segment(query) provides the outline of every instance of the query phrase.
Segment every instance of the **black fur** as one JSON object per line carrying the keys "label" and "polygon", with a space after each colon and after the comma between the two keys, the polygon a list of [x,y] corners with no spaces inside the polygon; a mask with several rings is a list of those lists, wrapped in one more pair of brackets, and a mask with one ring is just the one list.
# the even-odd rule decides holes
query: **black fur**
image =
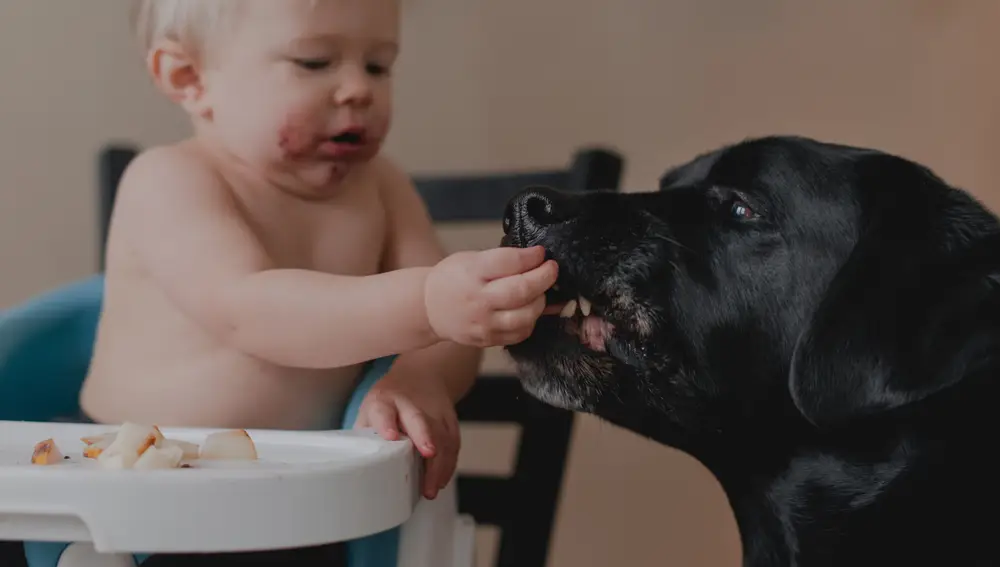
{"label": "black fur", "polygon": [[998,490],[1000,467],[993,464],[1000,444],[994,415],[1000,362],[1000,221],[966,193],[950,186],[922,165],[886,153],[792,137],[771,137],[746,141],[701,156],[664,174],[659,192],[572,194],[534,186],[511,201],[506,217],[504,246],[543,245],[560,264],[559,292],[551,292],[555,303],[580,294],[593,300],[595,312],[615,326],[603,353],[589,349],[565,329],[566,318],[542,317],[528,341],[509,347],[527,391],[549,403],[598,416],[698,458],[720,480],[737,518],[747,567],[888,566],[934,565],[953,567],[1000,565]]}

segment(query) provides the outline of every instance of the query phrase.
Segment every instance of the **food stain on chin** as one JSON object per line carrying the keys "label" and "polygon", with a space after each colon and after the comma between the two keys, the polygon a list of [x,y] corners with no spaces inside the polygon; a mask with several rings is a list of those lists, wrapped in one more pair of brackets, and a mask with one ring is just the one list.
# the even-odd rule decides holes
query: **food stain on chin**
{"label": "food stain on chin", "polygon": [[330,182],[339,182],[343,180],[347,173],[347,167],[342,163],[334,163],[332,167],[331,174]]}
{"label": "food stain on chin", "polygon": [[319,148],[326,141],[326,137],[316,131],[315,127],[310,125],[310,121],[298,118],[293,116],[288,118],[278,132],[278,146],[282,154],[283,159],[303,166],[297,175],[312,185],[330,187],[338,185],[347,175],[350,169],[347,164],[340,160],[325,158],[319,155]]}

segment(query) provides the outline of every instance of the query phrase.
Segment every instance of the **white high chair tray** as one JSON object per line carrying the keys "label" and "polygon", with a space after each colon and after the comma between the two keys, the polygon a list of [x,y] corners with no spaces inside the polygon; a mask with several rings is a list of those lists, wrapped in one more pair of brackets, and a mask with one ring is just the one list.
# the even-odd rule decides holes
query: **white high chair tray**
{"label": "white high chair tray", "polygon": [[[106,470],[82,456],[82,437],[117,430],[116,426],[84,424],[0,421],[0,540],[92,542],[98,553],[206,552],[247,551],[316,545],[358,538],[398,526],[408,519],[419,499],[419,464],[410,441],[383,441],[375,432],[346,430],[313,432],[249,430],[258,452],[258,461],[198,461],[190,468],[159,470]],[[52,437],[67,460],[55,465],[31,465],[31,456],[35,443]],[[200,444],[215,429],[161,428],[164,437]]]}

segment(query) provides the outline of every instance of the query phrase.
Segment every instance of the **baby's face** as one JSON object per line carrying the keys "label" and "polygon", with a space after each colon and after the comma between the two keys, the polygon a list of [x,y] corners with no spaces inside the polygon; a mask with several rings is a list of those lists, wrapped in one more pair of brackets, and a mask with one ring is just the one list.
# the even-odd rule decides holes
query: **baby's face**
{"label": "baby's face", "polygon": [[243,9],[230,28],[220,32],[220,40],[206,46],[202,75],[211,114],[209,120],[213,135],[237,158],[251,166],[292,175],[310,185],[323,186],[342,178],[352,165],[375,156],[388,133],[391,117],[391,91],[390,72],[397,56],[399,29],[399,0],[242,0]]}

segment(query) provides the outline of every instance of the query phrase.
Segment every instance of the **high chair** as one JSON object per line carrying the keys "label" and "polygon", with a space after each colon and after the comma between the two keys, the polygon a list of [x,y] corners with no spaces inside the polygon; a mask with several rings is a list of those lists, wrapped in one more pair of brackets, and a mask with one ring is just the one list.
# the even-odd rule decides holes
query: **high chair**
{"label": "high chair", "polygon": [[[103,276],[97,275],[39,295],[0,314],[0,420],[42,422],[71,419],[79,415],[78,395],[89,364],[103,297]],[[473,567],[474,523],[470,517],[458,513],[454,482],[433,501],[420,500],[407,520],[395,528],[347,542],[349,567]],[[143,556],[97,554],[87,541],[65,544],[25,544],[29,567],[113,567],[135,565]],[[392,364],[392,357],[372,361],[344,413],[342,428],[350,428],[354,421],[362,398]]]}

